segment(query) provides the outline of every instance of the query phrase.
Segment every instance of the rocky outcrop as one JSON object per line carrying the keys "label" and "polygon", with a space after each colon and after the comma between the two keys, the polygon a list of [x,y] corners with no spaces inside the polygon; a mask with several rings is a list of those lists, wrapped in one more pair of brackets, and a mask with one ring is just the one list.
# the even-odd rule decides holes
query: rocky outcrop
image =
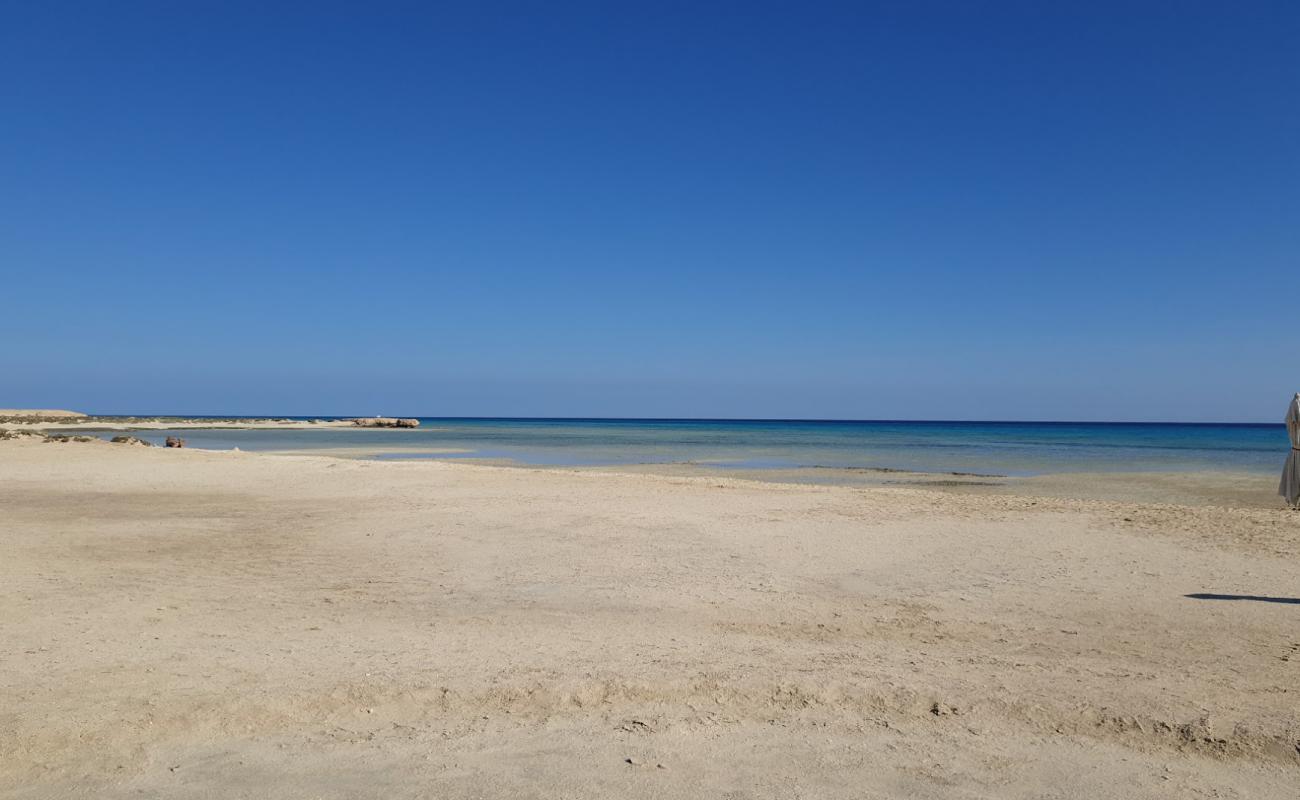
{"label": "rocky outcrop", "polygon": [[18,430],[0,429],[0,440],[27,440],[31,439],[42,440],[48,440],[47,434],[37,431]]}
{"label": "rocky outcrop", "polygon": [[360,427],[383,428],[414,428],[419,426],[419,420],[412,418],[399,418],[373,417],[371,418],[359,418],[352,420],[354,425]]}
{"label": "rocky outcrop", "polygon": [[119,435],[111,438],[110,441],[113,443],[149,447],[154,446],[149,442],[133,436],[125,435]]}
{"label": "rocky outcrop", "polygon": [[46,436],[45,441],[62,443],[71,442],[91,442],[98,441],[97,437],[86,435],[74,435],[54,434]]}
{"label": "rocky outcrop", "polygon": [[165,447],[170,448],[181,448],[185,447],[185,440],[182,438],[174,436],[168,436],[165,440]]}
{"label": "rocky outcrop", "polygon": [[30,424],[58,422],[72,422],[86,419],[86,415],[80,412],[61,410],[37,409],[0,409],[0,422]]}

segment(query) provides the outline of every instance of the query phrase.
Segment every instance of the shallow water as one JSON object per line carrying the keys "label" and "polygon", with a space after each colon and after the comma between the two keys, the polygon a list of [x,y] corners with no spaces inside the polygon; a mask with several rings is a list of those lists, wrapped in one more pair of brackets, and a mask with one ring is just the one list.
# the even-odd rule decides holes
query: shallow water
{"label": "shallow water", "polygon": [[956,422],[830,422],[814,421],[497,419],[422,418],[420,428],[395,430],[332,428],[297,430],[196,430],[135,432],[140,437],[158,444],[169,434],[181,435],[194,448],[286,451],[345,450],[360,457],[393,458],[489,459],[534,465],[587,466],[642,464],[688,464],[723,469],[791,469],[816,467],[1016,476],[1066,472],[1190,471],[1276,472],[1289,449],[1283,425],[1124,423]]}

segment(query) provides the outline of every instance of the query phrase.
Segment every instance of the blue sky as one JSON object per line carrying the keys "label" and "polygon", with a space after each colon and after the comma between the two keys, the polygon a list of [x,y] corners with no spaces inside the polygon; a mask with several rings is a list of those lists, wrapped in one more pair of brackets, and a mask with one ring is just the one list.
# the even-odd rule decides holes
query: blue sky
{"label": "blue sky", "polygon": [[0,406],[70,407],[101,412],[1275,421],[1300,383],[1294,284],[1300,263],[1300,7],[1293,3],[457,3],[13,3],[0,9],[0,337]]}

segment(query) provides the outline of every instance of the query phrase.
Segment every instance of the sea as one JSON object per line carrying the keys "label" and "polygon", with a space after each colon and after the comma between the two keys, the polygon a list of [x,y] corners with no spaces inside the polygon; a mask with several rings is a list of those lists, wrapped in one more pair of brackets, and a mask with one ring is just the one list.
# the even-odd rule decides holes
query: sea
{"label": "sea", "polygon": [[160,445],[168,434],[184,437],[189,447],[254,451],[315,452],[374,459],[444,459],[540,466],[686,465],[721,470],[893,470],[928,473],[1021,476],[1069,472],[1214,471],[1278,473],[1290,446],[1282,424],[1232,424],[1053,422],[837,421],[784,420],[459,418],[426,417],[416,429],[371,429],[355,428],[141,431],[133,434]]}

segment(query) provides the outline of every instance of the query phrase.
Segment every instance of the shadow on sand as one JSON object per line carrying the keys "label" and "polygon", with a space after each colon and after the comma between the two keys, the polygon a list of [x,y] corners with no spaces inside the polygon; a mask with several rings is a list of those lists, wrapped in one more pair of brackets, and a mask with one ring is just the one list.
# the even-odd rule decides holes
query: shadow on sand
{"label": "shadow on sand", "polygon": [[1188,598],[1204,600],[1240,600],[1300,605],[1300,598],[1242,595],[1203,593],[1192,593],[1184,596]]}

